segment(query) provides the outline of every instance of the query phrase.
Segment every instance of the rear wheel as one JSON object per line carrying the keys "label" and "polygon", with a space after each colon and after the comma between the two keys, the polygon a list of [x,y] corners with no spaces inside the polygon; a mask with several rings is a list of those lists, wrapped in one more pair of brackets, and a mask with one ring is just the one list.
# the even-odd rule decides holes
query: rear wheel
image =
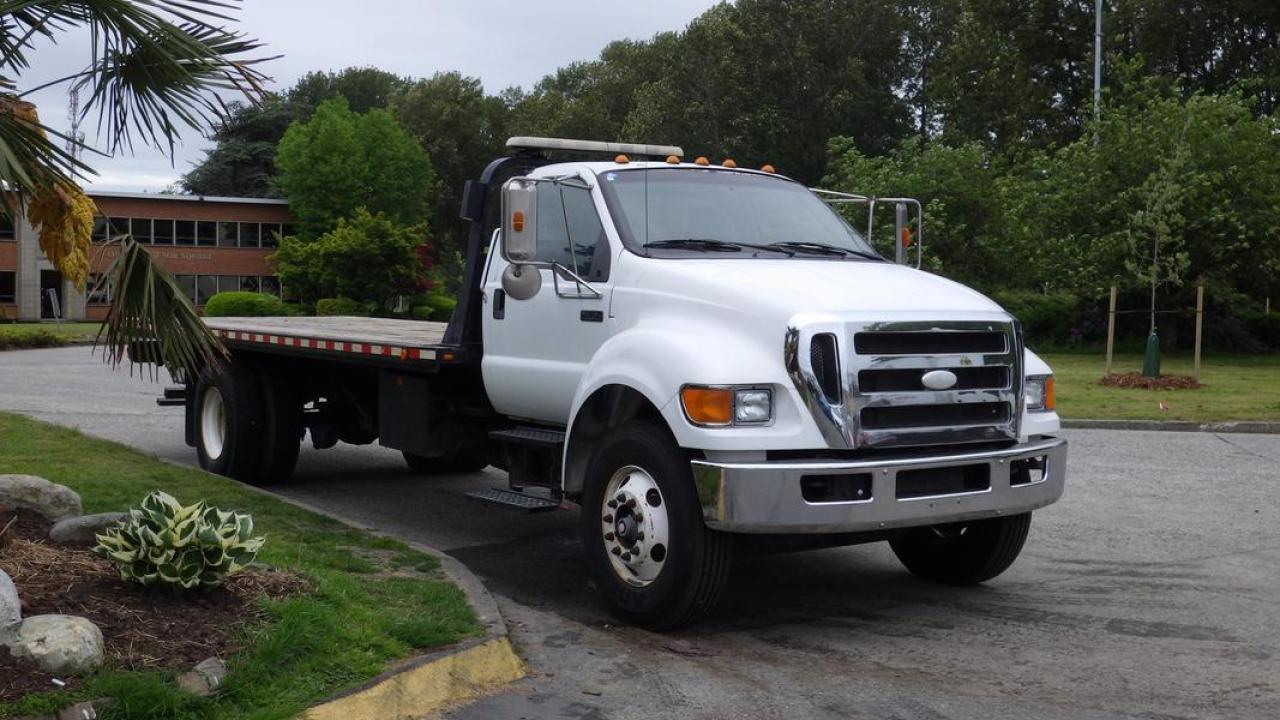
{"label": "rear wheel", "polygon": [[732,548],[731,537],[706,528],[687,460],[664,430],[649,422],[635,421],[611,431],[601,443],[587,473],[582,506],[582,528],[585,553],[598,588],[613,610],[626,621],[654,629],[669,629],[691,621],[714,607],[728,578]]}
{"label": "rear wheel", "polygon": [[262,440],[266,419],[259,389],[259,374],[255,369],[235,363],[218,363],[205,370],[197,383],[195,404],[196,442],[199,464],[205,470],[252,484],[257,483],[261,474]]}
{"label": "rear wheel", "polygon": [[952,585],[972,585],[994,578],[1010,567],[1021,551],[1029,532],[1031,512],[1018,515],[920,528],[890,542],[891,548],[906,568],[913,574],[925,580]]}
{"label": "rear wheel", "polygon": [[484,453],[477,451],[437,457],[428,457],[406,451],[401,452],[408,466],[414,473],[426,475],[452,474],[477,472],[488,466],[488,459]]}
{"label": "rear wheel", "polygon": [[295,469],[298,458],[303,430],[302,421],[302,401],[295,385],[277,373],[262,372],[262,393],[265,416],[265,431],[263,435],[262,466],[260,472],[260,482],[264,484],[284,482],[290,478]]}

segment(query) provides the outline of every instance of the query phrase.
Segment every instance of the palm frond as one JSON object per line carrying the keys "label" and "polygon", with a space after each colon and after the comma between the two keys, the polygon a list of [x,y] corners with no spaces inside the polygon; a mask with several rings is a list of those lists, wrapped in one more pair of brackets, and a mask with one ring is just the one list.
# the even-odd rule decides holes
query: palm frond
{"label": "palm frond", "polygon": [[82,118],[97,111],[99,133],[107,153],[133,148],[134,138],[172,153],[180,126],[201,130],[226,114],[220,90],[236,90],[254,100],[263,94],[266,76],[255,66],[272,58],[245,58],[263,44],[220,25],[232,20],[230,12],[239,6],[237,0],[0,0],[0,71],[19,72],[29,66],[27,55],[33,34],[55,40],[60,32],[75,27],[88,27],[91,41],[90,63],[82,71],[25,91],[26,95],[50,85],[71,82],[90,88],[82,109]]}
{"label": "palm frond", "polygon": [[[0,93],[0,181],[16,192],[31,192],[40,187],[68,185],[92,172],[91,168],[64,150],[59,140],[65,140],[63,135],[36,121],[32,122],[35,108],[11,95]],[[4,193],[5,210],[13,210],[11,203],[17,199],[12,193]]]}
{"label": "palm frond", "polygon": [[99,283],[112,282],[114,297],[108,316],[95,339],[95,347],[102,346],[104,361],[114,368],[127,359],[130,364],[151,363],[151,376],[156,377],[160,364],[172,372],[181,370],[193,376],[204,366],[228,354],[222,342],[203,322],[172,274],[157,264],[143,246],[126,235],[117,240],[121,250]]}

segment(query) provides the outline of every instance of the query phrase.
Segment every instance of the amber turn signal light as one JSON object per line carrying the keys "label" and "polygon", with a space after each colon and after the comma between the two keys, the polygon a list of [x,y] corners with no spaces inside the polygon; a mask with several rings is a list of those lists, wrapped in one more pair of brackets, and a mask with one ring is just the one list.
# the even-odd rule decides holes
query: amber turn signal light
{"label": "amber turn signal light", "polygon": [[728,388],[716,388],[693,386],[685,386],[681,391],[681,401],[686,415],[693,423],[701,425],[730,425],[733,418],[733,391]]}
{"label": "amber turn signal light", "polygon": [[523,211],[515,211],[512,216],[512,229],[516,232],[522,232],[525,224],[525,217]]}
{"label": "amber turn signal light", "polygon": [[1056,408],[1055,385],[1054,377],[1050,376],[1045,380],[1044,397],[1044,410],[1053,410]]}

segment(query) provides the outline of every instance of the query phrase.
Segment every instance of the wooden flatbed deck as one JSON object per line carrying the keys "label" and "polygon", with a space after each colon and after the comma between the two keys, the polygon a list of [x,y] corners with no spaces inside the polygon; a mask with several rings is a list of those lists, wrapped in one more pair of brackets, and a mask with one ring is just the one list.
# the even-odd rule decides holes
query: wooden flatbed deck
{"label": "wooden flatbed deck", "polygon": [[241,347],[287,353],[295,349],[309,353],[338,353],[354,360],[361,356],[370,356],[392,360],[411,361],[453,360],[455,348],[442,343],[447,323],[426,321],[334,316],[328,317],[227,317],[205,319],[206,325],[217,332],[229,348]]}

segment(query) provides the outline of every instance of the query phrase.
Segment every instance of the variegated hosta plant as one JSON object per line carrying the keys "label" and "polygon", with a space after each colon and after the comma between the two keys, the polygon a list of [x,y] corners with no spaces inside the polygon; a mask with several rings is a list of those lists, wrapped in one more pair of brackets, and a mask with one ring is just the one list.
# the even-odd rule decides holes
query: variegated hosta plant
{"label": "variegated hosta plant", "polygon": [[130,510],[129,517],[96,537],[95,552],[115,564],[123,579],[147,585],[159,584],[181,589],[219,585],[228,576],[252,562],[266,539],[252,536],[253,522],[249,515],[219,510],[200,502],[185,507],[167,493],[156,491],[148,495],[139,507]]}

